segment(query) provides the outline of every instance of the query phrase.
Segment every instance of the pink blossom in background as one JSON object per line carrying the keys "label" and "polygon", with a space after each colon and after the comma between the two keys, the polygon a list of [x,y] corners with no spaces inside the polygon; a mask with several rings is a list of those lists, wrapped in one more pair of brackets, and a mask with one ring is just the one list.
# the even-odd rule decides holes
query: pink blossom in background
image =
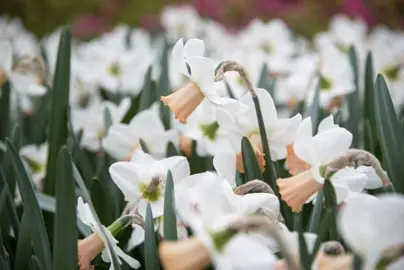
{"label": "pink blossom in background", "polygon": [[80,38],[88,38],[102,33],[110,30],[111,28],[108,24],[105,19],[97,15],[91,14],[85,14],[76,19],[76,21],[73,27],[73,35]]}
{"label": "pink blossom in background", "polygon": [[374,16],[370,10],[365,5],[362,0],[345,0],[342,6],[344,14],[345,13],[351,16],[357,16],[361,17],[369,24],[375,23],[374,22]]}

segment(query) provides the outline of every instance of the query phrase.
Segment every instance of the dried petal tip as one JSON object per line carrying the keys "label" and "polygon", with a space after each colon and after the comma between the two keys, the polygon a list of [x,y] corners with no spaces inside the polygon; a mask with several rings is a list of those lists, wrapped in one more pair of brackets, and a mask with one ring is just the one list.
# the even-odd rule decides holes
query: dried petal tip
{"label": "dried petal tip", "polygon": [[204,96],[198,86],[191,82],[182,88],[171,94],[167,96],[162,96],[161,100],[174,114],[176,119],[180,121],[181,123],[185,124],[189,115],[194,111],[203,100]]}
{"label": "dried petal tip", "polygon": [[234,193],[238,195],[243,195],[253,193],[265,193],[274,194],[274,192],[270,186],[266,183],[260,180],[255,179],[237,187]]}
{"label": "dried petal tip", "polygon": [[101,253],[104,248],[104,243],[100,237],[97,234],[93,233],[84,239],[78,241],[78,265],[80,270],[87,270],[92,269],[90,262],[99,254]]}
{"label": "dried petal tip", "polygon": [[[263,152],[257,151],[255,152],[259,167],[261,172],[264,172],[266,163],[265,160]],[[244,169],[243,162],[242,154],[243,153],[239,152],[236,157],[236,166],[237,170],[241,173],[244,173]]]}
{"label": "dried petal tip", "polygon": [[329,241],[325,243],[324,243],[321,249],[324,253],[330,256],[335,256],[343,254],[345,251],[345,250],[341,243],[340,243],[336,241]]}
{"label": "dried petal tip", "polygon": [[288,178],[278,179],[277,183],[282,200],[283,200],[291,207],[293,212],[300,212],[303,205],[314,193],[321,189],[322,185],[315,180],[310,170],[299,174]]}
{"label": "dried petal tip", "polygon": [[204,269],[209,266],[210,262],[211,262],[209,252],[200,239],[194,237],[187,240],[181,241],[176,242],[164,241],[159,245],[159,253],[162,264],[166,270],[199,270]]}

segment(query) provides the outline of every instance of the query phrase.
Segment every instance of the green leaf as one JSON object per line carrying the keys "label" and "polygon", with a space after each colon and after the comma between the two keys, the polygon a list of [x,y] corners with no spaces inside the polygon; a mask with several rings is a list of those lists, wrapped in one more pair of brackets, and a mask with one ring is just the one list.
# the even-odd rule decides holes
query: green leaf
{"label": "green leaf", "polygon": [[71,43],[71,37],[70,28],[64,27],[61,32],[59,43],[53,87],[51,104],[48,141],[49,141],[49,150],[47,163],[46,176],[44,183],[44,190],[46,194],[55,195],[55,186],[57,174],[56,168],[57,166],[57,160],[58,152],[61,146],[67,144],[68,130],[67,123],[69,99],[70,77],[70,65]]}
{"label": "green leaf", "polygon": [[167,174],[165,190],[164,205],[164,236],[165,240],[177,240],[177,226],[175,209],[174,186],[172,174],[170,170],[169,170]]}
{"label": "green leaf", "polygon": [[49,270],[51,269],[51,254],[48,241],[48,237],[41,211],[38,204],[31,181],[25,170],[21,159],[8,139],[6,139],[7,151],[10,157],[23,203],[29,219],[30,220],[32,241],[35,253],[37,256],[43,267],[42,269]]}
{"label": "green leaf", "polygon": [[264,63],[261,68],[260,77],[257,86],[260,88],[262,88],[268,91],[270,95],[274,98],[274,94],[275,79],[272,79],[272,81],[269,77],[269,72],[268,67],[266,63]]}
{"label": "green leaf", "polygon": [[299,221],[298,224],[298,236],[299,244],[300,258],[302,266],[304,270],[310,270],[311,268],[311,257],[308,250],[307,244],[304,237],[301,219],[302,219],[301,214],[300,212],[297,217]]}
{"label": "green leaf", "polygon": [[[6,201],[8,209],[8,213],[7,218],[8,216],[9,220],[7,220],[7,225],[9,221],[10,222],[14,233],[17,234],[19,233],[19,221],[13,198],[10,193],[8,185],[5,176],[1,167],[0,168],[0,187],[4,188],[7,194],[7,195]],[[2,218],[3,222],[4,222],[5,218]],[[1,228],[4,228],[9,226],[5,226]]]}
{"label": "green leaf", "polygon": [[31,258],[30,269],[35,270],[42,270],[43,268],[42,264],[37,256],[33,255],[32,256]]}
{"label": "green leaf", "polygon": [[143,152],[148,153],[150,153],[148,147],[146,143],[143,139],[139,139],[140,144]]}
{"label": "green leaf", "polygon": [[152,212],[150,204],[148,204],[146,209],[145,228],[144,255],[145,253],[145,269],[149,270],[160,270],[159,256],[158,255],[157,245],[156,232],[155,234],[153,219]]}
{"label": "green leaf", "polygon": [[77,245],[77,240],[78,236],[77,229],[76,201],[75,188],[72,169],[72,160],[69,152],[67,146],[63,146],[60,150],[58,155],[57,164],[58,178],[56,184],[56,205],[54,238],[53,251],[53,269],[77,269],[78,254]]}
{"label": "green leaf", "polygon": [[255,179],[262,180],[264,179],[260,170],[259,164],[257,160],[255,152],[252,146],[247,137],[243,137],[241,143],[242,156],[244,171],[245,182],[247,182]]}
{"label": "green leaf", "polygon": [[346,127],[353,135],[353,139],[352,146],[356,149],[359,145],[359,137],[360,139],[359,130],[359,122],[361,118],[361,104],[359,94],[359,76],[358,63],[357,54],[355,48],[351,46],[348,53],[350,62],[354,76],[354,80],[355,88],[354,92],[347,95],[347,100],[349,111],[350,116],[346,123]]}
{"label": "green leaf", "polygon": [[46,134],[46,129],[49,119],[49,115],[51,96],[52,98],[52,92],[49,86],[46,86],[47,90],[46,94],[39,99],[41,99],[41,103],[38,107],[33,117],[32,122],[34,123],[34,127],[31,130],[32,134],[31,134],[33,143],[37,144],[41,144],[45,140]]}
{"label": "green leaf", "polygon": [[166,150],[166,157],[178,156],[179,154],[175,146],[172,142],[168,142]]}
{"label": "green leaf", "polygon": [[334,121],[334,123],[340,126],[343,126],[344,124],[342,118],[342,112],[339,108],[333,115]]}
{"label": "green leaf", "polygon": [[140,97],[140,95],[139,95],[132,97],[131,101],[131,105],[124,117],[123,117],[121,122],[124,123],[128,124],[134,116],[135,116],[139,109]]}
{"label": "green leaf", "polygon": [[317,232],[321,216],[321,214],[323,206],[322,202],[323,202],[324,193],[323,189],[320,189],[317,194],[316,198],[316,202],[314,206],[310,220],[309,229],[308,231],[312,233],[316,233]]}
{"label": "green leaf", "polygon": [[[169,67],[168,63],[169,53],[170,48],[166,40],[165,42],[161,60],[161,74],[157,85],[157,89],[156,89],[158,100],[162,96],[166,96],[170,94],[171,93],[171,89],[169,77]],[[171,115],[168,107],[163,105],[161,102],[160,107],[160,113],[162,121],[166,130],[170,129]]]}
{"label": "green leaf", "polygon": [[140,94],[139,107],[139,111],[141,111],[149,108],[155,100],[155,97],[153,89],[152,72],[152,67],[151,65],[148,69],[144,79],[143,88],[142,86],[142,91]]}
{"label": "green leaf", "polygon": [[315,93],[312,104],[306,113],[306,117],[311,117],[312,125],[312,129],[313,134],[316,134],[317,132],[318,125],[320,121],[320,106],[319,102],[320,90],[320,79],[316,86]]}
{"label": "green leaf", "polygon": [[19,232],[17,246],[16,250],[15,263],[14,269],[16,270],[23,269],[29,269],[29,265],[32,252],[31,240],[30,231],[31,226],[31,222],[29,219],[29,215],[24,211],[22,215],[20,231]]}
{"label": "green leaf", "polygon": [[321,243],[325,241],[328,234],[329,228],[330,227],[332,222],[333,222],[333,215],[330,211],[326,211],[321,221],[321,223],[317,234],[317,238],[313,249],[313,257],[316,255],[318,250],[319,250]]}
{"label": "green leaf", "polygon": [[0,139],[2,140],[6,138],[8,136],[10,127],[10,101],[11,97],[10,95],[11,87],[9,82],[7,82],[1,86],[0,107]]}
{"label": "green leaf", "polygon": [[[12,167],[11,168],[11,163],[10,159],[6,154],[3,159],[2,165],[5,177],[7,181],[8,187],[10,191],[10,194],[13,194],[13,198],[15,193],[16,182]],[[17,152],[18,151],[19,151],[21,144],[21,131],[20,126],[16,124],[13,128],[11,132],[10,139],[11,143],[15,146]]]}
{"label": "green leaf", "polygon": [[[258,96],[253,96],[252,98],[254,103],[257,119],[259,127],[260,135],[265,161],[265,168],[263,178],[256,178],[263,180],[268,184],[269,184],[276,194],[278,194],[278,188],[276,182],[277,177],[275,168],[271,159],[268,141],[265,126]],[[244,163],[244,157],[243,160]]]}
{"label": "green leaf", "polygon": [[104,126],[105,134],[107,134],[109,128],[112,124],[113,122],[111,114],[108,107],[105,107],[104,112]]}
{"label": "green leaf", "polygon": [[91,187],[91,198],[96,212],[99,217],[102,224],[109,224],[113,221],[111,217],[110,208],[110,202],[104,187],[100,180],[97,178],[93,178],[92,184]]}
{"label": "green leaf", "polygon": [[93,164],[92,164],[90,159],[86,152],[80,147],[80,142],[82,137],[83,131],[84,130],[80,130],[77,135],[73,133],[71,133],[72,144],[71,149],[74,161],[77,163],[80,170],[83,175],[87,187],[89,187],[91,183],[92,178],[94,174],[93,168]]}
{"label": "green leaf", "polygon": [[374,108],[377,132],[383,156],[383,162],[386,166],[387,172],[397,192],[404,193],[404,182],[402,177],[404,174],[404,166],[402,166],[402,162],[404,159],[404,143],[403,136],[401,136],[401,131],[387,85],[382,75],[379,74],[376,80],[374,96]]}
{"label": "green leaf", "polygon": [[230,85],[228,84],[227,80],[223,79],[226,89],[227,92],[230,98],[236,99],[236,97],[234,95]]}
{"label": "green leaf", "polygon": [[[330,180],[326,179],[323,186],[325,201],[325,205],[326,211],[330,212],[331,214],[331,219],[332,217],[331,223],[329,226],[330,240],[333,240],[338,241],[339,239],[337,225],[337,203],[336,194],[333,186]],[[317,203],[321,204],[321,201],[316,201],[316,205]]]}
{"label": "green leaf", "polygon": [[[377,127],[374,110],[375,103],[374,98],[375,98],[374,87],[374,75],[373,66],[372,53],[368,52],[366,59],[365,69],[364,84],[364,97],[363,114],[365,123],[364,132],[364,146],[365,150],[375,153],[376,144],[377,134]],[[373,138],[373,141],[370,139]]]}

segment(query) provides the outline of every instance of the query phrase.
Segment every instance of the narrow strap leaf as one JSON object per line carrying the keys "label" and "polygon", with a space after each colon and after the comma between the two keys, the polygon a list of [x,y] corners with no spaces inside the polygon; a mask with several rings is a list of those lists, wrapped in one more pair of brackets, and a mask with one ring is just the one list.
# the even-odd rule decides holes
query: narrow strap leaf
{"label": "narrow strap leaf", "polygon": [[148,204],[146,209],[145,232],[144,252],[145,256],[145,269],[150,270],[160,270],[159,255],[158,257],[157,242],[156,235],[153,221],[152,212],[150,204]]}
{"label": "narrow strap leaf", "polygon": [[30,231],[31,226],[28,214],[24,211],[22,215],[20,231],[18,237],[15,259],[15,264],[14,268],[15,270],[24,269],[29,269],[29,265],[32,252],[31,240]]}
{"label": "narrow strap leaf", "polygon": [[177,225],[175,209],[174,186],[172,174],[170,170],[167,173],[165,190],[164,205],[164,239],[167,240],[177,240]]}
{"label": "narrow strap leaf", "polygon": [[251,144],[248,139],[249,138],[243,137],[241,142],[242,156],[244,171],[244,176],[245,182],[246,182],[257,179],[259,180],[263,180],[263,178],[257,159],[255,152]]}

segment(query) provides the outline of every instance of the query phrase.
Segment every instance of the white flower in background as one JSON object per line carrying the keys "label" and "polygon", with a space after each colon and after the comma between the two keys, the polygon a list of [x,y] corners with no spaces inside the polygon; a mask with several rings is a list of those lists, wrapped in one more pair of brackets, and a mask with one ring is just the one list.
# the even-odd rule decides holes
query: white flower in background
{"label": "white flower in background", "polygon": [[[339,217],[339,229],[345,241],[353,251],[362,257],[363,261],[363,269],[375,269],[380,258],[382,252],[389,248],[393,248],[395,245],[404,244],[404,226],[402,226],[404,219],[404,198],[402,195],[390,194],[381,196],[377,199],[370,199],[364,200],[363,197],[351,201],[343,207]],[[401,268],[396,268],[401,270],[403,266],[403,262],[401,259]]]}
{"label": "white flower in background", "polygon": [[186,158],[181,156],[170,157],[158,161],[154,159],[149,155],[138,150],[132,157],[131,162],[116,162],[110,166],[109,171],[113,181],[120,188],[127,200],[136,203],[138,212],[143,216],[145,216],[147,204],[150,203],[154,218],[161,216],[164,210],[164,199],[165,183],[168,170],[170,170],[175,184],[190,174],[190,170],[188,162]]}
{"label": "white flower in background", "polygon": [[84,109],[78,108],[73,108],[71,113],[73,129],[76,133],[82,130],[83,132],[81,144],[87,149],[91,151],[99,151],[102,145],[102,141],[107,131],[105,131],[104,114],[106,109],[108,109],[111,115],[112,123],[120,122],[126,113],[129,108],[130,104],[130,98],[124,98],[119,105],[113,103],[108,101],[93,104],[89,107]]}
{"label": "white flower in background", "polygon": [[[258,161],[262,170],[264,169],[265,161],[263,155],[263,148],[261,141],[260,132],[254,104],[250,93],[248,93],[239,101],[248,107],[246,111],[238,114],[234,114],[221,108],[217,108],[217,115],[219,126],[228,132],[233,148],[238,154],[238,169],[243,172],[241,156],[241,141],[244,135],[249,139],[256,153]],[[278,119],[276,110],[273,99],[265,89],[255,89],[259,99],[265,127],[272,161],[286,158],[286,146],[292,142],[295,137],[296,131],[301,121],[301,115],[298,114],[289,119]]]}
{"label": "white flower in background", "polygon": [[[111,251],[108,247],[107,240],[112,244],[112,247],[118,257],[119,264],[122,264],[121,258],[129,265],[133,268],[137,269],[140,267],[140,263],[135,259],[124,253],[121,248],[117,244],[119,243],[113,236],[109,230],[104,226],[98,223],[88,203],[84,203],[83,199],[79,196],[77,207],[78,216],[82,222],[90,227],[94,233],[94,234],[84,240],[80,240],[78,246],[79,258],[79,265],[88,265],[92,259],[96,256],[102,251],[102,255],[101,257],[104,262],[111,262]],[[110,270],[115,269],[111,263]],[[106,235],[108,238],[108,240],[105,238]]]}
{"label": "white flower in background", "polygon": [[180,141],[181,150],[188,155],[192,155],[192,140],[197,140],[196,151],[199,156],[214,155],[217,153],[230,151],[231,147],[227,132],[220,128],[216,118],[216,109],[211,103],[205,100],[196,109],[190,116],[186,125],[178,124],[178,128],[181,132],[182,135]]}
{"label": "white flower in background", "polygon": [[32,56],[24,56],[19,59],[14,68],[12,68],[13,62],[12,58],[13,54],[12,48],[10,43],[6,41],[0,41],[0,87],[7,81],[11,83],[13,99],[16,100],[24,112],[28,113],[32,112],[32,104],[30,98],[44,95],[47,90],[42,84],[44,83],[45,79],[44,63],[40,57]]}
{"label": "white flower in background", "polygon": [[152,108],[142,111],[134,116],[134,117],[129,124],[117,123],[113,124],[109,129],[107,135],[103,141],[103,147],[112,157],[118,160],[130,160],[131,157],[136,151],[141,149],[140,141],[139,138],[143,140],[150,154],[154,157],[159,159],[165,157],[168,142],[172,142],[176,146],[178,146],[178,133],[174,130],[165,130],[164,126],[159,116],[158,106],[156,109]]}
{"label": "white flower in background", "polygon": [[23,160],[28,164],[31,171],[32,180],[36,187],[41,189],[42,186],[41,183],[46,173],[46,169],[48,154],[48,143],[44,143],[38,146],[33,144],[24,146],[20,149],[19,153]]}
{"label": "white flower in background", "polygon": [[332,45],[336,46],[343,52],[347,52],[351,45],[355,46],[359,53],[364,52],[364,47],[366,42],[367,34],[367,26],[365,22],[360,18],[351,19],[345,15],[339,14],[330,19],[329,32],[322,32],[317,34],[314,39],[314,42],[317,48],[317,49],[321,50],[327,47]]}
{"label": "white flower in background", "polygon": [[[319,69],[318,71],[319,75],[311,87],[314,90],[319,80],[320,84],[320,106],[329,110],[340,105],[341,101],[341,97],[354,91],[355,89],[352,69],[347,55],[343,53],[334,46],[329,46],[320,51]],[[312,100],[314,94],[313,90],[308,100]]]}
{"label": "white flower in background", "polygon": [[170,6],[166,6],[162,11],[160,18],[162,25],[165,29],[168,37],[171,42],[175,42],[178,38],[183,37],[189,39],[197,37],[200,30],[201,21],[196,11],[192,6],[177,6],[176,7]]}
{"label": "white flower in background", "polygon": [[291,31],[283,21],[278,19],[274,19],[266,23],[265,23],[259,19],[254,19],[250,24],[240,35],[240,40],[242,48],[247,51],[253,51],[260,52],[265,61],[268,65],[270,71],[276,73],[283,73],[288,71],[290,58],[296,53],[297,47]]}
{"label": "white flower in background", "polygon": [[304,101],[309,93],[310,88],[315,75],[318,62],[318,54],[308,53],[300,56],[293,60],[291,64],[293,67],[287,77],[283,78],[279,78],[276,82],[277,86],[276,96],[276,100],[281,103],[286,104],[292,110],[296,107],[299,102]]}
{"label": "white flower in background", "polygon": [[172,61],[176,61],[177,65],[175,68],[178,72],[188,77],[189,81],[185,86],[170,95],[161,97],[162,102],[168,106],[178,120],[182,123],[186,123],[188,117],[199,105],[203,101],[205,97],[211,102],[217,105],[228,107],[230,109],[235,110],[239,109],[237,101],[229,98],[223,98],[216,92],[214,80],[215,72],[215,66],[212,60],[202,56],[204,51],[204,45],[203,41],[196,39],[189,40],[184,46],[182,37],[175,45],[172,51]]}
{"label": "white flower in background", "polygon": [[276,196],[268,193],[258,193],[241,196],[234,194],[229,184],[209,173],[203,173],[198,175],[193,175],[183,180],[184,185],[189,180],[196,183],[198,179],[194,177],[198,176],[201,180],[191,191],[185,188],[176,192],[176,196],[177,208],[181,218],[184,222],[190,226],[194,234],[197,238],[209,251],[210,256],[218,269],[272,269],[275,259],[272,253],[266,244],[258,239],[256,234],[239,232],[220,241],[216,238],[225,232],[231,222],[237,219],[254,213],[258,210],[264,208],[273,212],[275,218],[279,212],[279,202]]}

